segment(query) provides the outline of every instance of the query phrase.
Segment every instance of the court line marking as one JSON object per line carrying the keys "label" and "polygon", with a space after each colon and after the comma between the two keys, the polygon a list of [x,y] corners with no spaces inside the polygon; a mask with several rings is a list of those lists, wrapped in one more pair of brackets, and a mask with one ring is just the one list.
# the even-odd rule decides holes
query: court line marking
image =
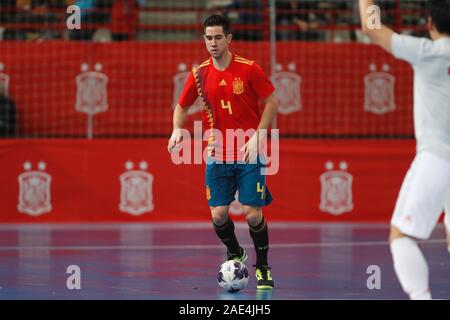
{"label": "court line marking", "polygon": [[[4,223],[0,224],[0,230],[12,231],[17,230],[37,230],[41,231],[48,230],[150,230],[173,229],[183,229],[188,228],[193,229],[200,228],[208,229],[212,227],[210,222],[144,222],[140,223],[128,222],[119,222],[117,223]],[[269,221],[270,228],[303,229],[308,229],[312,228],[325,229],[333,228],[340,229],[359,228],[384,229],[390,227],[390,223],[386,222],[363,223],[361,222],[350,223],[346,222],[307,222]],[[242,221],[235,221],[236,228],[248,228],[247,222]],[[437,223],[436,228],[443,228],[443,223]]]}
{"label": "court line marking", "polygon": [[[223,245],[112,245],[110,246],[0,246],[0,251],[11,251],[34,250],[54,250],[81,251],[110,250],[201,250],[223,249]],[[326,243],[316,242],[318,243],[287,243],[271,244],[270,248],[294,248],[327,247],[348,247],[371,246],[389,246],[389,241],[363,241],[361,242],[348,242]],[[418,243],[425,244],[442,244],[446,243],[446,239],[430,239],[432,240],[418,241]],[[241,246],[249,249],[253,248],[253,244],[246,244]]]}

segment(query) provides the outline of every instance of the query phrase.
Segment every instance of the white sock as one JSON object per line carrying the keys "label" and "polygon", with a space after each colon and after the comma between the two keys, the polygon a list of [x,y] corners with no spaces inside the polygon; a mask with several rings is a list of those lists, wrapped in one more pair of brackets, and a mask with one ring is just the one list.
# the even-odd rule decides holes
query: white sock
{"label": "white sock", "polygon": [[417,300],[426,300],[431,299],[431,294],[429,290],[429,271],[427,263],[421,251],[420,250],[416,241],[408,237],[401,237],[403,238],[398,238],[393,241],[390,246],[394,264],[394,269],[404,291],[409,295],[410,299]]}
{"label": "white sock", "polygon": [[448,249],[449,255],[450,253],[450,246],[449,244]]}

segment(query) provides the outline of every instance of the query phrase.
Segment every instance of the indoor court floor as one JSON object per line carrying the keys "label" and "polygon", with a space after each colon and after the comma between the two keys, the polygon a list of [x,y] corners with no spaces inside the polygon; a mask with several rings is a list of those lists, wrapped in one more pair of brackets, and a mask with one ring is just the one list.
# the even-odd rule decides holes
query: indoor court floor
{"label": "indoor court floor", "polygon": [[[236,223],[236,235],[250,256],[246,263],[250,273],[249,286],[241,292],[227,293],[216,284],[216,273],[225,256],[225,249],[219,242],[209,223],[70,224],[0,224],[0,300],[19,299],[103,299],[187,300],[332,299],[406,299],[393,270],[388,241],[389,224],[289,223],[271,222],[269,226],[270,244],[269,259],[276,288],[272,291],[256,290],[254,271],[255,254],[246,223]],[[434,299],[450,299],[450,255],[447,250],[444,226],[439,224],[429,240],[420,242],[430,267],[430,285]],[[73,281],[74,272],[71,266],[78,266],[80,289],[69,289],[67,283]]]}

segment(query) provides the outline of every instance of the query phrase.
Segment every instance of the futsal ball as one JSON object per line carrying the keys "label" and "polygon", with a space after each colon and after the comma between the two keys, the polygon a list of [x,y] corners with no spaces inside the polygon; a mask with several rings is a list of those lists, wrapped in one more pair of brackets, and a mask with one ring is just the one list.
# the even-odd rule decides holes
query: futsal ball
{"label": "futsal ball", "polygon": [[235,292],[244,289],[248,285],[249,275],[248,270],[244,264],[240,262],[232,260],[228,260],[221,265],[219,270],[217,274],[217,281],[219,286],[230,292]]}

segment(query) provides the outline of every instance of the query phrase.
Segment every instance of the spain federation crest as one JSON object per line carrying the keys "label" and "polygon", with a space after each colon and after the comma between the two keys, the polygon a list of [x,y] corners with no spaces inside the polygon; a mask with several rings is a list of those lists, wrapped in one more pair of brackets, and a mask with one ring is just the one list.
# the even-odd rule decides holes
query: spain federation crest
{"label": "spain federation crest", "polygon": [[289,63],[288,67],[288,71],[283,71],[283,67],[281,64],[277,64],[275,73],[271,77],[272,82],[273,82],[276,89],[276,93],[279,104],[278,112],[285,115],[302,110],[301,93],[301,77],[296,71],[296,67],[295,63]]}
{"label": "spain federation crest", "polygon": [[343,213],[352,211],[354,206],[353,204],[352,191],[352,184],[353,178],[351,174],[346,171],[348,167],[347,163],[343,161],[339,164],[339,170],[333,170],[334,165],[330,160],[324,165],[328,171],[324,173],[320,176],[321,188],[321,194],[320,211],[327,212],[333,215],[339,215]]}
{"label": "spain federation crest", "polygon": [[230,204],[229,208],[229,212],[234,215],[242,215],[244,212],[242,206],[238,199],[239,197],[239,193],[240,192],[236,191],[235,196],[235,200]]}
{"label": "spain federation crest", "polygon": [[232,83],[233,90],[233,94],[235,94],[239,95],[243,93],[244,93],[244,82],[239,78],[235,78],[235,79]]}
{"label": "spain federation crest", "polygon": [[9,96],[9,82],[10,78],[8,74],[4,73],[3,74],[4,68],[4,64],[0,62],[0,95],[7,97]]}
{"label": "spain federation crest", "polygon": [[[178,100],[183,90],[185,84],[190,73],[190,71],[187,71],[187,67],[185,63],[180,63],[178,66],[178,73],[174,75],[173,80],[174,85],[173,92],[173,100],[172,105],[174,109],[178,102]],[[203,110],[203,108],[200,97],[189,107],[187,112],[189,115],[197,113]],[[194,63],[193,67],[197,66]]]}
{"label": "spain federation crest", "polygon": [[370,72],[364,77],[365,91],[364,110],[367,112],[371,112],[378,115],[382,115],[388,112],[394,111],[396,107],[395,102],[394,90],[395,78],[392,74],[388,73],[390,67],[386,63],[382,67],[382,71],[377,71],[376,64],[372,63],[370,66]]}
{"label": "spain federation crest", "polygon": [[143,161],[139,163],[139,170],[134,170],[134,163],[128,160],[125,164],[126,172],[122,174],[119,179],[121,184],[120,201],[119,207],[120,211],[128,213],[137,216],[154,210],[152,191],[153,175],[147,172],[148,166],[147,162]]}
{"label": "spain federation crest", "polygon": [[35,217],[52,210],[50,189],[51,177],[48,173],[44,172],[46,168],[46,163],[41,160],[38,164],[38,170],[32,171],[32,162],[26,161],[23,166],[25,171],[18,176],[19,188],[19,196],[18,211]]}
{"label": "spain federation crest", "polygon": [[83,63],[81,66],[81,73],[76,78],[76,86],[77,90],[76,99],[76,110],[91,115],[107,111],[108,107],[107,90],[108,77],[102,71],[102,66],[99,62],[95,66],[95,71],[89,71],[89,64]]}

